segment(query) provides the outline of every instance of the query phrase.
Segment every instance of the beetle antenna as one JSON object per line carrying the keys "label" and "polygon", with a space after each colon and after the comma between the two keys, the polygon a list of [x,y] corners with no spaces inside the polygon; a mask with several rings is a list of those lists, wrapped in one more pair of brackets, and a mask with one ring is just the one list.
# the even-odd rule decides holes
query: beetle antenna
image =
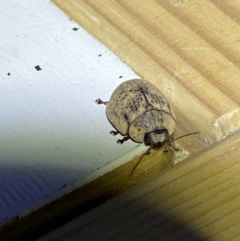
{"label": "beetle antenna", "polygon": [[150,154],[150,150],[152,149],[151,145],[141,156],[137,162],[134,166],[130,174],[130,178],[134,172],[135,171],[137,167],[140,163],[144,156]]}
{"label": "beetle antenna", "polygon": [[[146,153],[143,153],[137,162],[134,166],[130,174],[130,178],[132,176],[137,167],[140,163],[145,155],[151,154],[150,153],[150,152],[152,148],[151,146],[144,152]],[[176,138],[177,139],[172,140],[169,144],[170,144],[175,141],[181,138],[186,137],[191,135],[200,134],[200,132],[191,132],[193,133],[189,133]],[[175,149],[175,148],[173,145],[172,147]],[[177,148],[176,150],[178,150]]]}
{"label": "beetle antenna", "polygon": [[179,137],[178,137],[170,142],[171,143],[181,138],[192,135],[199,134],[201,133],[199,132],[194,132],[190,133],[183,135]]}

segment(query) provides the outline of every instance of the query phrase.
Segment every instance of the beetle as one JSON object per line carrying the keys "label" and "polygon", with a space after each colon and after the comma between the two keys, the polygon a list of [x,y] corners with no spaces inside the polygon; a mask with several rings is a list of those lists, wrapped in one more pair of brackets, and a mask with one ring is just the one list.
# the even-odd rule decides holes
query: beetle
{"label": "beetle", "polygon": [[[109,101],[103,101],[99,98],[94,101],[98,104],[102,104],[106,105],[106,114],[109,121],[116,130],[109,132],[113,135],[121,134],[123,138],[116,141],[121,144],[130,139],[135,142],[144,144],[149,147],[144,155],[149,154],[151,149],[159,149],[163,147],[166,152],[169,146],[173,147],[175,151],[179,150],[171,144],[173,141],[174,133],[176,126],[176,117],[167,99],[159,89],[147,81],[142,79],[131,79],[120,84],[114,91],[111,96]],[[131,174],[132,174],[136,167],[142,159],[143,155],[135,166]],[[183,136],[186,136],[199,133],[195,132]]]}
{"label": "beetle", "polygon": [[106,104],[106,114],[109,121],[116,130],[110,133],[114,135],[121,134],[124,138],[116,141],[121,144],[130,139],[138,143],[143,143],[147,146],[149,146],[154,149],[158,149],[173,141],[174,132],[176,125],[176,118],[172,109],[168,101],[158,88],[145,80],[139,79],[133,79],[121,83],[114,91],[111,96],[109,101],[103,101],[100,99],[95,100],[97,104]]}

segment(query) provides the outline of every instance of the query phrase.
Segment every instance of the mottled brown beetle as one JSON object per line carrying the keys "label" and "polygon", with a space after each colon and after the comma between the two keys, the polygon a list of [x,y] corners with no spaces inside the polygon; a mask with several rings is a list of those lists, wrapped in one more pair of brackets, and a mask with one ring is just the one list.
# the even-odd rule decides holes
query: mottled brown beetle
{"label": "mottled brown beetle", "polygon": [[[124,137],[116,142],[123,144],[122,143],[130,139],[139,143],[145,142],[143,143],[150,148],[143,154],[149,154],[151,149],[159,149],[163,146],[165,151],[168,151],[168,147],[173,140],[175,127],[176,127],[176,119],[173,110],[165,97],[157,87],[146,81],[141,79],[133,79],[124,82],[117,87],[112,94],[110,100],[105,102],[100,99],[94,101],[98,104],[106,104],[106,114],[109,121],[116,130],[109,132],[114,135],[120,134]],[[141,157],[137,164],[139,163],[142,158]],[[175,150],[177,149],[173,146],[172,146]],[[190,134],[196,134],[195,132]],[[136,166],[135,166],[133,171],[135,170]]]}
{"label": "mottled brown beetle", "polygon": [[158,149],[173,140],[174,131],[176,126],[176,119],[174,113],[165,97],[157,87],[144,80],[133,79],[124,82],[115,89],[109,101],[105,102],[100,99],[95,100],[97,104],[106,104],[106,114],[109,121],[117,131],[112,131],[111,134],[116,135],[119,133],[125,137],[117,142],[120,144],[129,139],[139,143],[144,142],[146,146],[149,146],[154,149]]}

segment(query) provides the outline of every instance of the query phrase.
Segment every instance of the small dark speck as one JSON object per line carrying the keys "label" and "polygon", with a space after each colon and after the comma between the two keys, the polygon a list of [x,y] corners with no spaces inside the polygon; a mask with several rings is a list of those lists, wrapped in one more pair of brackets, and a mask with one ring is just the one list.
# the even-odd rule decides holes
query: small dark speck
{"label": "small dark speck", "polygon": [[101,57],[102,55],[103,54],[99,54],[98,57]]}
{"label": "small dark speck", "polygon": [[11,75],[9,71],[7,74],[9,77]]}
{"label": "small dark speck", "polygon": [[128,115],[126,114],[124,114],[124,118],[127,122],[128,120]]}
{"label": "small dark speck", "polygon": [[124,76],[119,76],[119,78],[122,78]]}
{"label": "small dark speck", "polygon": [[40,66],[38,65],[36,67],[35,65],[35,69],[38,71],[41,71],[42,70]]}
{"label": "small dark speck", "polygon": [[64,184],[60,189],[61,189],[65,188],[68,184]]}
{"label": "small dark speck", "polygon": [[72,30],[77,31],[78,31],[79,28],[75,27],[73,28],[72,29]]}

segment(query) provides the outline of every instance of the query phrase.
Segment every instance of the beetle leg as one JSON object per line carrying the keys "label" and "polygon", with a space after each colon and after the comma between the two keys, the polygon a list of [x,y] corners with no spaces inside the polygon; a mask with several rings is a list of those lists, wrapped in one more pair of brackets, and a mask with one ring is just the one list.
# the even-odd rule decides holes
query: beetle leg
{"label": "beetle leg", "polygon": [[117,141],[118,144],[122,144],[126,141],[130,139],[130,137],[128,136],[123,137],[125,138],[119,139]]}
{"label": "beetle leg", "polygon": [[179,148],[176,147],[170,143],[169,142],[169,146],[171,146],[175,151],[179,151]]}
{"label": "beetle leg", "polygon": [[140,164],[141,161],[145,155],[149,155],[151,150],[151,147],[149,147],[145,153],[141,155],[141,156],[137,162],[134,166],[130,174],[130,178],[134,172],[139,164]]}
{"label": "beetle leg", "polygon": [[145,151],[144,155],[149,155],[151,150],[151,148],[148,148],[146,152]]}
{"label": "beetle leg", "polygon": [[109,132],[111,133],[110,134],[114,136],[115,136],[120,133],[118,132],[120,131],[115,131],[113,130]]}
{"label": "beetle leg", "polygon": [[168,152],[170,151],[168,149],[164,144],[163,148],[163,152],[167,153]]}
{"label": "beetle leg", "polygon": [[108,101],[103,101],[99,98],[95,100],[95,103],[99,105],[102,104],[107,105]]}

